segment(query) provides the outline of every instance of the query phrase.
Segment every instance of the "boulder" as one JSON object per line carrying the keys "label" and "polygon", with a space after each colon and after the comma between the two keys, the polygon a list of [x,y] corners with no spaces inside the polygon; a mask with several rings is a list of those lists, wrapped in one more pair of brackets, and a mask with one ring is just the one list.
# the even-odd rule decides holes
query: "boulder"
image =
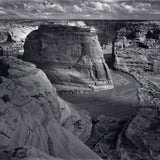
{"label": "boulder", "polygon": [[113,88],[113,85],[111,75],[107,65],[103,57],[103,52],[100,46],[96,33],[90,32],[89,29],[72,26],[52,25],[41,25],[38,30],[31,32],[27,37],[24,47],[24,52],[23,59],[31,62],[37,65],[37,67],[42,69],[46,73],[48,77],[57,89],[58,92],[63,93],[79,93],[90,92],[96,90],[101,90]]}

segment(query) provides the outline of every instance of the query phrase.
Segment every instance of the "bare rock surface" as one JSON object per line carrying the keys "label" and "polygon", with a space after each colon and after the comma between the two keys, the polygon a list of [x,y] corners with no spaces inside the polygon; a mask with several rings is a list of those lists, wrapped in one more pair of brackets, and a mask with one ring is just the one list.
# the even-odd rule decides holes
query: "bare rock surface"
{"label": "bare rock surface", "polygon": [[115,68],[117,68],[129,73],[130,71],[143,72],[150,72],[159,73],[159,68],[160,64],[159,61],[160,57],[159,53],[160,49],[160,38],[159,40],[160,34],[160,27],[159,23],[149,22],[141,22],[137,23],[132,22],[134,23],[129,23],[118,31],[117,38],[115,41],[114,45],[115,63]]}
{"label": "bare rock surface", "polygon": [[17,22],[11,23],[6,23],[0,22],[0,55],[7,56],[22,56],[24,51],[23,47],[24,45],[25,39],[29,33],[37,28],[36,24],[35,26],[34,26],[30,24],[22,24]]}
{"label": "bare rock surface", "polygon": [[[159,132],[160,114],[159,110],[160,106],[160,102],[159,75],[159,35],[159,24],[147,22],[143,23],[133,23],[128,24],[129,27],[124,27],[119,31],[117,39],[114,44],[115,58],[115,68],[119,70],[123,71],[131,75],[141,84],[141,88],[138,89],[139,105],[139,112],[131,120],[126,123],[118,136],[116,143],[116,147],[115,152],[119,157],[119,159],[126,160],[157,160],[160,158],[159,151]],[[115,159],[112,156],[111,159]]]}
{"label": "bare rock surface", "polygon": [[66,93],[64,92],[70,93],[89,92],[95,90],[101,90],[113,88],[112,78],[111,77],[110,72],[106,63],[103,57],[103,53],[98,40],[96,33],[92,33],[89,29],[77,27],[68,26],[52,25],[42,25],[38,30],[34,31],[30,34],[28,36],[25,43],[24,48],[25,52],[24,53],[23,59],[34,63],[46,73],[48,77],[60,93]]}
{"label": "bare rock surface", "polygon": [[16,148],[12,150],[3,152],[0,152],[0,159],[3,160],[36,160],[34,159],[39,160],[64,160],[60,158],[55,158],[35,148],[31,146],[24,146],[22,147]]}
{"label": "bare rock surface", "polygon": [[117,118],[109,117],[102,115],[97,118],[97,119],[94,123],[94,125],[92,135],[90,138],[86,143],[90,148],[98,154],[104,159],[110,160],[108,159],[110,158],[114,160],[118,160],[119,156],[116,152],[116,146],[117,140],[122,128],[123,128],[123,121]]}
{"label": "bare rock surface", "polygon": [[25,145],[29,145],[34,147],[56,158],[60,158],[69,160],[92,159],[101,159],[80,141],[77,137],[82,137],[82,140],[86,140],[89,134],[90,130],[86,130],[86,127],[90,126],[91,124],[87,114],[82,117],[74,108],[74,106],[66,102],[57,96],[55,89],[47,78],[45,73],[38,69],[33,64],[19,60],[13,57],[1,57],[0,60],[0,105],[0,150],[5,151],[12,150],[19,147],[23,147]]}
{"label": "bare rock surface", "polygon": [[91,136],[86,143],[90,148],[104,159],[107,160],[120,160],[118,159],[125,160],[159,160],[160,157],[159,144],[160,146],[159,133],[160,114],[156,111],[158,110],[148,109],[142,109],[136,116],[126,122],[116,118],[111,117],[107,117],[103,115],[100,116],[94,123],[93,131]]}

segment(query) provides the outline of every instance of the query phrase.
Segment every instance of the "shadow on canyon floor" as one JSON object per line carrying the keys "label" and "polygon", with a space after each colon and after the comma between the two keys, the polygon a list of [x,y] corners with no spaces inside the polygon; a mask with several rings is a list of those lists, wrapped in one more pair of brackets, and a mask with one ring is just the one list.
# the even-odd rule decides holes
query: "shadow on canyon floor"
{"label": "shadow on canyon floor", "polygon": [[134,115],[137,111],[138,99],[137,94],[137,90],[140,86],[140,84],[132,77],[127,74],[120,72],[116,71],[112,71],[112,76],[114,81],[114,85],[115,85],[114,89],[109,90],[99,91],[90,94],[80,95],[61,95],[64,99],[86,110],[91,114],[92,118],[96,118],[102,114],[106,115],[107,116],[117,117],[121,119],[127,119]]}

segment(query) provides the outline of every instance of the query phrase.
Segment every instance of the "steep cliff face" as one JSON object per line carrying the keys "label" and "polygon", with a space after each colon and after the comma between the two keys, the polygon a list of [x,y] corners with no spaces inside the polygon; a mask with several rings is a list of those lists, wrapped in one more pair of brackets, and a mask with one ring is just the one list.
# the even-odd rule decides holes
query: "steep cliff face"
{"label": "steep cliff face", "polygon": [[77,92],[87,92],[95,90],[108,89],[113,87],[113,85],[109,69],[105,62],[101,48],[99,44],[98,39],[96,34],[91,32],[88,29],[68,26],[50,25],[44,25],[37,30],[28,35],[24,47],[25,50],[23,58],[25,60],[33,62],[35,64],[45,72],[51,81],[61,93],[68,92],[74,93]]}
{"label": "steep cliff face", "polygon": [[122,71],[126,72],[131,75],[141,84],[141,88],[138,89],[139,104],[138,105],[139,109],[137,114],[131,119],[127,122],[122,122],[121,120],[109,117],[101,116],[95,121],[91,138],[87,141],[87,145],[92,148],[95,152],[105,159],[120,160],[118,159],[125,160],[151,160],[149,159],[159,160],[160,156],[160,152],[159,148],[160,144],[159,132],[160,116],[160,82],[159,63],[160,65],[159,56],[159,46],[160,42],[158,37],[159,33],[160,23],[154,22],[132,22],[126,23],[126,27],[121,29],[118,33],[117,39],[114,44],[115,64],[115,68]]}
{"label": "steep cliff face", "polygon": [[[139,103],[138,106],[140,109],[136,116],[133,119],[123,126],[123,130],[119,133],[116,141],[116,145],[115,149],[118,157],[112,159],[126,159],[130,160],[141,159],[147,159],[145,160],[153,159],[158,160],[160,157],[159,150],[160,140],[158,134],[160,119],[159,108],[160,110],[160,85],[159,81],[160,73],[159,67],[160,63],[160,54],[159,56],[160,48],[159,32],[160,30],[160,23],[154,22],[135,22],[131,23],[127,23],[125,27],[118,31],[117,39],[114,44],[115,64],[115,68],[122,71],[126,72],[133,76],[142,85],[138,90]],[[101,140],[102,145],[100,146],[98,151],[105,156],[109,154],[107,149],[105,153],[105,146],[109,148],[104,142],[106,139],[104,136]],[[112,147],[110,144],[110,153],[112,153]],[[94,130],[93,133],[97,133]]]}
{"label": "steep cliff face", "polygon": [[115,42],[115,68],[126,72],[132,75],[139,81],[142,86],[142,87],[139,91],[140,107],[155,108],[159,108],[159,106],[160,100],[158,96],[160,92],[160,85],[159,81],[160,69],[160,38],[159,40],[160,32],[160,23],[158,22],[142,22],[140,23],[129,23],[127,27],[121,29],[118,33],[117,39]]}
{"label": "steep cliff face", "polygon": [[13,56],[17,56],[22,55],[24,51],[23,48],[25,39],[29,33],[37,28],[36,24],[35,26],[34,26],[27,24],[22,24],[14,22],[15,23],[0,23],[0,55],[6,56],[10,55]]}
{"label": "steep cliff face", "polygon": [[[82,159],[96,159],[94,160],[101,159],[85,146],[77,137],[79,137],[84,141],[86,140],[91,128],[91,123],[88,118],[87,113],[75,110],[73,105],[66,102],[57,96],[55,89],[42,71],[38,69],[34,65],[30,63],[24,62],[13,57],[1,57],[0,60],[0,105],[0,151],[8,151],[26,145],[32,146],[56,158],[61,158],[69,160]],[[79,115],[82,114],[83,118]]]}
{"label": "steep cliff face", "polygon": [[149,22],[142,22],[140,23],[129,23],[124,27],[119,30],[121,31],[118,31],[117,40],[116,40],[114,45],[115,57],[116,62],[115,63],[115,68],[117,68],[127,72],[133,71],[142,72],[150,72],[159,73],[160,61],[159,62],[160,56],[160,25],[159,23]]}

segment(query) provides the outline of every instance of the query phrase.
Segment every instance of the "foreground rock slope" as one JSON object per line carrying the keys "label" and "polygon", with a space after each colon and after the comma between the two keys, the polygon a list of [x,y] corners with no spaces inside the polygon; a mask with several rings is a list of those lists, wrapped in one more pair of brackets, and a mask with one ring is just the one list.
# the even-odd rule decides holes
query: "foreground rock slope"
{"label": "foreground rock slope", "polygon": [[106,63],[103,57],[103,53],[98,40],[96,33],[92,33],[88,28],[82,28],[78,27],[57,25],[41,25],[39,29],[32,32],[28,35],[24,47],[25,51],[23,57],[23,59],[34,63],[46,73],[48,77],[55,86],[59,92],[63,93],[68,92],[68,93],[89,92],[95,90],[101,90],[113,88],[112,78],[111,77],[110,72]]}
{"label": "foreground rock slope", "polygon": [[0,105],[0,151],[4,153],[4,152],[13,150],[16,148],[22,147],[26,145],[34,147],[39,150],[44,152],[56,158],[60,158],[68,160],[94,159],[96,160],[100,158],[82,143],[76,136],[80,137],[85,141],[88,135],[89,129],[91,124],[90,123],[88,116],[83,116],[83,118],[79,115],[83,112],[79,111],[76,111],[72,105],[66,102],[57,96],[55,89],[47,78],[44,72],[36,68],[33,64],[19,60],[13,57],[1,57],[0,60]]}

